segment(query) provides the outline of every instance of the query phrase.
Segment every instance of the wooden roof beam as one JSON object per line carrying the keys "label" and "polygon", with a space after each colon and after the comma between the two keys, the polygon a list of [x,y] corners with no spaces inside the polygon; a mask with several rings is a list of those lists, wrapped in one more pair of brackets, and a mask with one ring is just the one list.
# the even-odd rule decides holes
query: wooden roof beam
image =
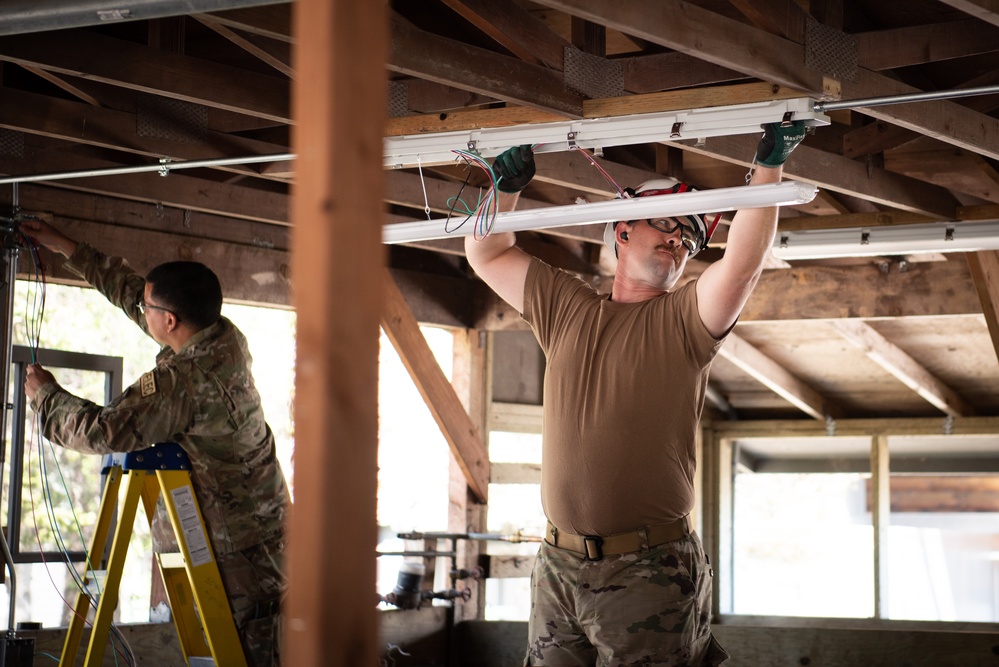
{"label": "wooden roof beam", "polygon": [[[0,108],[0,126],[31,134],[111,149],[154,158],[165,156],[183,160],[190,160],[286,153],[289,147],[207,129],[201,142],[182,142],[153,137],[141,137],[134,131],[138,121],[136,113],[106,108],[0,86],[0,96],[6,101]],[[246,166],[231,165],[217,168],[245,175],[267,176]],[[28,163],[17,171],[21,173],[42,173],[40,166]],[[52,171],[66,171],[69,167],[58,167]]]}
{"label": "wooden roof beam", "polygon": [[560,71],[564,70],[564,58],[565,48],[572,45],[534,15],[514,3],[499,3],[486,0],[442,0],[448,6],[509,51],[526,62],[553,68]]}
{"label": "wooden roof beam", "polygon": [[885,272],[873,264],[854,266],[824,267],[820,266],[765,270],[744,309],[739,321],[776,321],[800,319],[883,318],[981,314],[981,305],[974,291],[968,267],[961,261],[909,263],[905,272],[895,271]]}
{"label": "wooden roof beam", "polygon": [[789,402],[815,419],[825,420],[827,416],[835,418],[841,415],[841,410],[810,387],[795,377],[782,366],[734,333],[730,333],[719,351],[719,355],[735,365]]}
{"label": "wooden roof beam", "polygon": [[[164,178],[155,172],[96,176],[53,182],[51,186],[192,210],[283,225],[288,224],[290,198],[287,194],[238,185],[213,182],[178,171]],[[69,171],[123,167],[122,163],[82,156],[57,148],[35,149],[21,158],[0,155],[0,173],[7,174],[19,173],[40,174]]]}
{"label": "wooden roof beam", "polygon": [[[292,28],[291,3],[227,10],[204,15],[206,19],[218,24],[249,33],[281,41],[292,42],[291,32]],[[200,20],[201,15],[194,15]]]}
{"label": "wooden roof beam", "polygon": [[395,348],[448,443],[453,454],[465,476],[469,489],[480,503],[488,501],[489,459],[484,443],[453,388],[438,364],[417,322],[392,278],[387,275],[382,278],[384,293],[382,327]]}
{"label": "wooden roof beam", "polygon": [[[818,186],[902,210],[946,219],[954,216],[957,202],[948,190],[881,169],[869,168],[865,164],[804,145],[797,146],[784,167],[784,178],[803,180]],[[680,143],[683,149],[743,166],[749,169],[759,138],[748,135],[723,137],[712,137],[702,146],[690,143]]]}
{"label": "wooden roof beam", "polygon": [[[578,16],[766,81],[793,87],[817,98],[858,99],[923,92],[863,67],[858,67],[856,81],[835,81],[804,66],[804,46],[680,0],[663,1],[651,6],[642,0],[622,0],[612,3],[601,0],[540,0],[540,4]],[[870,116],[890,122],[986,156],[999,160],[999,120],[950,101],[865,107],[856,109]]]}
{"label": "wooden roof beam", "polygon": [[730,0],[731,4],[750,20],[754,25],[770,34],[786,38],[797,43],[804,43],[805,19],[809,14],[792,0]]}
{"label": "wooden roof beam", "polygon": [[869,70],[880,71],[999,51],[999,28],[975,19],[963,20],[858,33],[858,63]]}
{"label": "wooden roof beam", "polygon": [[651,42],[766,81],[797,89],[817,98],[839,98],[838,83],[804,66],[803,46],[681,0],[663,0],[651,4],[642,0],[620,0],[610,3],[605,0],[540,0],[539,4],[589,20]]}
{"label": "wooden roof beam", "polygon": [[94,80],[133,90],[159,95],[290,124],[290,86],[288,80],[282,77],[265,75],[200,59],[160,50],[86,31],[76,31],[70,40],[58,35],[11,35],[0,40],[0,60]]}
{"label": "wooden roof beam", "polygon": [[986,321],[997,358],[999,358],[999,251],[984,251],[966,254],[967,261]]}
{"label": "wooden roof beam", "polygon": [[746,75],[733,69],[713,64],[690,54],[675,52],[670,52],[621,58],[617,60],[623,65],[625,91],[641,94],[720,83],[726,83],[747,79]]}
{"label": "wooden roof beam", "polygon": [[941,0],[941,3],[964,12],[980,20],[994,25],[999,26],[999,9],[994,0]]}
{"label": "wooden roof beam", "polygon": [[[999,160],[999,120],[990,116],[949,100],[939,100],[907,104],[897,104],[877,106],[856,106],[854,110],[876,119],[883,120],[966,150]],[[843,98],[849,100],[915,94],[923,91],[863,68],[859,68],[856,82],[843,82]]]}
{"label": "wooden roof beam", "polygon": [[269,40],[256,35],[244,35],[218,21],[214,21],[212,14],[199,14],[192,17],[210,29],[291,79],[295,79],[295,73],[291,65],[291,56],[290,45],[282,41]]}
{"label": "wooden roof beam", "polygon": [[532,64],[421,30],[395,14],[391,23],[391,50],[387,67],[390,71],[410,75],[516,103],[573,117],[581,117],[583,96],[566,90],[561,73],[544,67]]}
{"label": "wooden roof beam", "polygon": [[867,323],[860,320],[838,320],[831,322],[832,327],[845,339],[858,348],[864,351],[868,357],[926,400],[945,413],[953,417],[972,416],[976,414],[975,410],[959,395],[908,354],[887,339]]}

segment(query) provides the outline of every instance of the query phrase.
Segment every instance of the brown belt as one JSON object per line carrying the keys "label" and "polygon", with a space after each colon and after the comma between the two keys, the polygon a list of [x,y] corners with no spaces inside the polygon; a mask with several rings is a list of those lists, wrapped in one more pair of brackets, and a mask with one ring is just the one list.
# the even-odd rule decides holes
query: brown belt
{"label": "brown belt", "polygon": [[604,556],[616,555],[649,549],[681,538],[691,533],[688,518],[684,517],[671,522],[649,526],[645,528],[609,536],[582,536],[561,531],[548,521],[546,530],[545,541],[555,547],[575,552],[585,556],[587,560],[601,560]]}

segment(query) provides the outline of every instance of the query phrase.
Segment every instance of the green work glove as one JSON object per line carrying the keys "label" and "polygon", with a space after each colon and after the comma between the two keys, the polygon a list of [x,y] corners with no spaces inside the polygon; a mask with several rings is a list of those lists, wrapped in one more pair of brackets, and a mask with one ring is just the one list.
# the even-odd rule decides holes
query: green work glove
{"label": "green work glove", "polygon": [[493,165],[494,169],[501,176],[496,187],[501,191],[507,193],[516,193],[525,188],[535,175],[534,155],[530,145],[521,145],[506,150],[495,158]]}
{"label": "green work glove", "polygon": [[805,128],[804,121],[798,120],[785,125],[779,122],[770,123],[763,125],[764,134],[758,145],[756,155],[756,163],[764,166],[773,167],[783,165],[791,152],[803,139],[805,135]]}

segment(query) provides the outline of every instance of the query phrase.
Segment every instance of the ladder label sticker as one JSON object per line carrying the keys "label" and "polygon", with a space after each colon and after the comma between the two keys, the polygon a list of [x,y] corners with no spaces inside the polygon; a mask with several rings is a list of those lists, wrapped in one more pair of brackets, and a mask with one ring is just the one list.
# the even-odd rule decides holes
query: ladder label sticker
{"label": "ladder label sticker", "polygon": [[203,525],[199,516],[197,505],[191,486],[183,486],[170,491],[188,549],[192,566],[199,566],[212,561],[211,551],[209,547]]}

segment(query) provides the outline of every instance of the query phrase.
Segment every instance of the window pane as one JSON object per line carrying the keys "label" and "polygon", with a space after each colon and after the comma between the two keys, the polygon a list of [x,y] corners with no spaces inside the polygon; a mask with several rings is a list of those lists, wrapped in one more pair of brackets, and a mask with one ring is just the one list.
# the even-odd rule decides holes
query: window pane
{"label": "window pane", "polygon": [[981,622],[996,622],[999,615],[999,512],[892,512],[888,548],[889,572],[888,611],[891,619]]}
{"label": "window pane", "polygon": [[848,474],[740,473],[735,480],[733,579],[733,612],[739,614],[834,617],[870,617],[873,613],[873,535],[870,515],[865,506],[865,481],[870,475]]}
{"label": "window pane", "polygon": [[[509,535],[520,535],[540,538],[544,533],[546,522],[542,507],[539,483],[509,483],[505,484],[490,484],[489,495],[488,532]],[[486,598],[485,620],[527,620],[530,609],[530,578],[526,576],[516,578],[486,579]],[[534,433],[516,433],[495,431],[490,433],[490,458],[493,464],[539,464],[541,455],[541,435]],[[526,556],[532,562],[538,548],[538,542],[488,542],[487,552],[491,555]]]}
{"label": "window pane", "polygon": [[[377,518],[380,527],[378,551],[397,552],[419,548],[418,543],[401,540],[395,535],[406,532],[445,532],[448,520],[450,448],[430,411],[390,341],[383,333],[380,340],[379,377],[379,424]],[[444,374],[449,377],[452,370],[453,334],[442,328],[422,327],[422,331]],[[378,557],[376,590],[383,596],[395,587],[403,558],[399,556]],[[451,563],[447,559],[437,558],[434,589],[450,586],[447,576]],[[438,550],[452,549],[451,540],[441,540],[437,546]]]}

